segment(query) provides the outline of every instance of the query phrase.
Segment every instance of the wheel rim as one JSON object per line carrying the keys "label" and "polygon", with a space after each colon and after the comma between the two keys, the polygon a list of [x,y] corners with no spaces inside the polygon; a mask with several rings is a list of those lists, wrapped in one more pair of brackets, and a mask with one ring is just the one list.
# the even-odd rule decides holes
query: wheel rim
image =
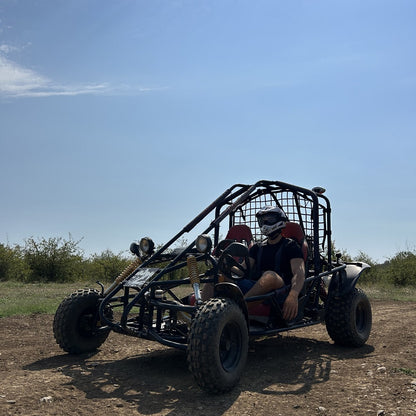
{"label": "wheel rim", "polygon": [[224,370],[228,372],[233,371],[238,365],[240,361],[241,356],[241,352],[242,336],[239,326],[234,323],[228,323],[224,328],[221,335],[220,339],[219,352],[221,364]]}
{"label": "wheel rim", "polygon": [[94,331],[96,328],[96,322],[95,315],[90,311],[85,311],[80,317],[78,326],[80,334],[85,337],[90,337],[93,335]]}

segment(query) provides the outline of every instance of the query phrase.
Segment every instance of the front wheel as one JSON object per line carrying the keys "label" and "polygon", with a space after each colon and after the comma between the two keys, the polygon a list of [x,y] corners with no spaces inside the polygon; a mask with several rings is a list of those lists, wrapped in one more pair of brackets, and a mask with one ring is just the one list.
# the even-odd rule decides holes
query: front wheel
{"label": "front wheel", "polygon": [[[83,289],[75,292],[63,300],[56,311],[53,324],[53,330],[56,341],[63,350],[71,354],[77,354],[95,351],[105,341],[109,334],[109,330],[99,330],[98,311],[101,296],[98,291],[91,289]],[[112,314],[110,309],[106,313],[110,319]]]}
{"label": "front wheel", "polygon": [[221,393],[231,390],[239,381],[246,362],[248,351],[248,331],[246,319],[240,307],[233,300],[226,298],[213,298],[206,302],[197,312],[190,327],[187,355],[188,365],[198,385],[204,390],[210,393]]}
{"label": "front wheel", "polygon": [[347,346],[359,347],[365,344],[370,334],[372,323],[372,316],[371,305],[365,293],[360,289],[355,288],[344,297],[335,297],[328,299],[328,303],[325,320],[327,330],[329,335],[336,344]]}

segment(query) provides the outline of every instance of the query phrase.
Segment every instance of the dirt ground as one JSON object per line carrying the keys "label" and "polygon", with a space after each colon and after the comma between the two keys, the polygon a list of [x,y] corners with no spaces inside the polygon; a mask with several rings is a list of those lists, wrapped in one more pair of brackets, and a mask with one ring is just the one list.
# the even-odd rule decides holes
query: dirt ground
{"label": "dirt ground", "polygon": [[142,415],[197,416],[239,415],[416,415],[416,312],[414,303],[373,302],[373,330],[367,345],[356,350],[334,346],[322,325],[285,333],[281,336],[255,341],[241,382],[232,392],[218,396],[210,396],[199,390],[187,369],[185,353],[158,344],[112,333],[97,354],[71,356],[63,353],[55,343],[52,332],[52,315],[38,315],[0,319],[0,415]]}

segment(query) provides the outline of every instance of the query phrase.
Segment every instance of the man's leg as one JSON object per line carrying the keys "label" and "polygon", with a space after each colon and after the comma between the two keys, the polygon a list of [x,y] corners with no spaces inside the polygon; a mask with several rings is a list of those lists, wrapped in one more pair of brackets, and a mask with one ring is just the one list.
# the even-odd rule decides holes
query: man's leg
{"label": "man's leg", "polygon": [[284,281],[276,272],[272,271],[266,271],[254,285],[245,295],[245,299],[252,296],[258,296],[272,291],[280,288],[284,286]]}

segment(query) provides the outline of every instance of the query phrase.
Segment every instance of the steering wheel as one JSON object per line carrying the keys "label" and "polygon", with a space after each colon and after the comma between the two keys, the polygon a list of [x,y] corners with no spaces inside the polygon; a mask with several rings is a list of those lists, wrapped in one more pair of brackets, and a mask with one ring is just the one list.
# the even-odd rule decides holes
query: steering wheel
{"label": "steering wheel", "polygon": [[[228,278],[236,280],[242,279],[249,275],[250,271],[250,265],[248,248],[244,244],[236,242],[232,242],[224,250],[223,249],[218,261],[218,265],[220,272],[224,274]],[[236,273],[233,269],[237,271]]]}

